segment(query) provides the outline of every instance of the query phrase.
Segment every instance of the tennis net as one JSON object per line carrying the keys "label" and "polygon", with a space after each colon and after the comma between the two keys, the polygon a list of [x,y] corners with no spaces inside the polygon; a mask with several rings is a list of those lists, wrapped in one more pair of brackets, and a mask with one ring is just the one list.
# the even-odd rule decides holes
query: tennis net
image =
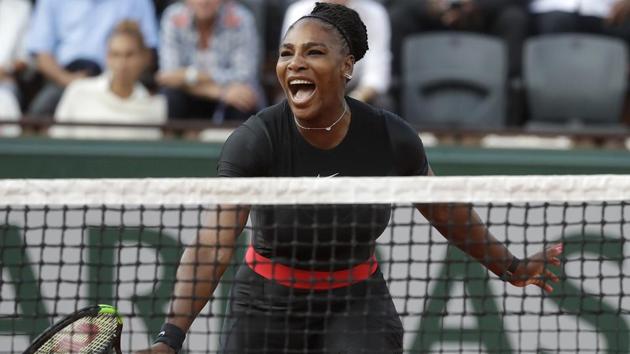
{"label": "tennis net", "polygon": [[[265,233],[272,244],[257,244],[257,248],[279,250],[271,256],[286,265],[292,258],[316,258],[292,267],[320,272],[349,268],[370,257],[362,251],[373,250],[402,324],[404,353],[630,353],[630,270],[625,258],[626,241],[630,238],[630,176],[584,176],[332,178],[213,179],[0,180],[0,353],[19,353],[44,329],[66,314],[90,304],[107,303],[117,306],[124,320],[122,343],[124,353],[148,347],[165,319],[175,282],[175,274],[184,246],[194,244],[198,234],[217,229],[217,215],[250,206],[257,226],[248,223],[234,248],[234,257],[213,297],[194,322],[184,344],[183,353],[216,353],[235,315],[231,301],[242,278],[237,273],[254,234]],[[335,318],[347,316],[349,303],[384,294],[363,289],[358,291],[303,289],[282,285],[280,279],[251,283],[247,289],[257,293],[247,308],[276,309],[260,330],[264,332],[284,331],[283,352],[313,353],[325,347],[331,331],[351,339],[356,331],[368,338],[388,335],[386,327],[366,325],[359,315],[340,327],[333,325]],[[550,295],[535,287],[518,288],[504,282],[442,238],[413,205],[462,204],[475,209],[489,230],[518,257],[527,258],[550,244],[564,243],[563,265],[549,267],[562,278]],[[273,338],[258,337],[256,354],[273,345]],[[358,312],[377,318],[384,311],[369,305]],[[311,302],[324,292],[324,305]],[[367,235],[381,234],[374,242]],[[298,348],[306,344],[312,351]]]}

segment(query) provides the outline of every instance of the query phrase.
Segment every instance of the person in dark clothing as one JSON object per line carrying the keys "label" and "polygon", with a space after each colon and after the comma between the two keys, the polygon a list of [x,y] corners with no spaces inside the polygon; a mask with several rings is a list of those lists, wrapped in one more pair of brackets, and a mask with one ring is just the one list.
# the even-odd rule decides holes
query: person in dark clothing
{"label": "person in dark clothing", "polygon": [[400,76],[402,47],[406,37],[411,34],[429,31],[452,30],[472,31],[494,35],[504,39],[508,47],[510,77],[519,77],[521,70],[521,61],[523,44],[529,32],[528,25],[529,21],[527,7],[529,0],[395,0],[389,7],[392,26],[392,50],[394,57],[393,72]]}
{"label": "person in dark clothing", "polygon": [[578,32],[607,35],[621,39],[630,45],[630,0],[591,0],[585,1],[563,0],[534,0],[531,4],[531,10],[534,20],[534,29],[536,34],[540,35],[570,32]]}
{"label": "person in dark clothing", "polygon": [[[179,349],[194,318],[208,301],[233,254],[236,239],[250,215],[253,227],[252,242],[236,275],[220,344],[220,353],[345,353],[403,353],[403,328],[374,255],[375,241],[385,229],[390,217],[390,205],[344,205],[304,206],[221,206],[221,214],[210,216],[215,223],[182,255],[170,313],[152,348],[142,353],[172,353]],[[318,3],[310,14],[299,19],[289,29],[281,45],[276,72],[287,99],[258,113],[234,131],[223,147],[217,173],[224,177],[285,176],[404,176],[433,174],[418,134],[398,116],[345,96],[345,89],[356,61],[360,60],[368,49],[366,30],[357,13],[341,5]],[[518,286],[534,284],[548,291],[552,290],[550,283],[559,279],[545,268],[545,262],[556,264],[563,245],[553,246],[521,262],[491,235],[476,213],[466,206],[417,205],[417,209],[448,239],[473,257],[483,262],[489,270]]]}

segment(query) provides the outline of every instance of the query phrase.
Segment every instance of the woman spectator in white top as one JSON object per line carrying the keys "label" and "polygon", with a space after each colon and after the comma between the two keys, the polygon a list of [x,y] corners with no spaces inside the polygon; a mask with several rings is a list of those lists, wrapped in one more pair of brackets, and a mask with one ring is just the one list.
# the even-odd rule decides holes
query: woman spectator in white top
{"label": "woman spectator in white top", "polygon": [[[105,73],[97,77],[78,79],[68,86],[55,113],[55,122],[74,123],[161,125],[167,120],[167,108],[165,98],[159,95],[153,96],[139,83],[140,76],[150,63],[150,54],[138,24],[134,21],[126,20],[118,24],[109,38],[107,52]],[[115,139],[154,139],[162,137],[160,128],[118,127],[79,127],[57,126],[50,129],[50,135],[54,137],[87,139],[92,138]]]}
{"label": "woman spectator in white top", "polygon": [[[320,0],[320,2],[334,3],[346,6],[356,11],[364,22],[369,24],[368,29],[368,42],[369,50],[363,59],[355,65],[353,77],[348,84],[347,88],[349,96],[364,102],[385,108],[391,108],[386,95],[390,87],[391,81],[391,62],[392,58],[390,42],[391,38],[391,25],[386,8],[379,2],[372,0]],[[301,17],[309,13],[314,7],[316,0],[300,0],[290,5],[285,14],[282,30],[282,37],[286,33],[288,27]]]}
{"label": "woman spectator in white top", "polygon": [[[0,0],[0,120],[19,120],[21,113],[17,97],[17,89],[14,75],[19,68],[24,66],[27,55],[24,45],[24,34],[28,25],[31,11],[31,5],[29,0]],[[0,126],[0,135],[13,135],[20,133],[15,127]]]}

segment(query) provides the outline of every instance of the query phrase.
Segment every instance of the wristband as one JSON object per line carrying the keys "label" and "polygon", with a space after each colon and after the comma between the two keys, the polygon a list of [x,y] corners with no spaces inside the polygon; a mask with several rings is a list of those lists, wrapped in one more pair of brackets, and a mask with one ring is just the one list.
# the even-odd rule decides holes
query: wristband
{"label": "wristband", "polygon": [[157,337],[153,343],[165,343],[176,351],[179,351],[181,348],[186,336],[184,331],[175,325],[168,323],[166,323],[161,326],[160,331]]}
{"label": "wristband", "polygon": [[514,256],[510,264],[507,269],[500,277],[503,281],[510,281],[513,279],[513,275],[516,270],[517,270],[519,265],[520,265],[521,261],[520,259]]}

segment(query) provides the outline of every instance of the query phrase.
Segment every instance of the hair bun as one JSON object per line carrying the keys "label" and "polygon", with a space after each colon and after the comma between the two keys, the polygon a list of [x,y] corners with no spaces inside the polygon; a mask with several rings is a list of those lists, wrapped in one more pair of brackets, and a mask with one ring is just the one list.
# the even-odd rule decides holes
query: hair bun
{"label": "hair bun", "polygon": [[367,28],[356,11],[342,5],[330,3],[317,2],[314,8],[311,12],[312,17],[319,18],[331,24],[337,28],[348,43],[350,49],[350,53],[354,56],[356,62],[362,59],[369,48],[368,41]]}

